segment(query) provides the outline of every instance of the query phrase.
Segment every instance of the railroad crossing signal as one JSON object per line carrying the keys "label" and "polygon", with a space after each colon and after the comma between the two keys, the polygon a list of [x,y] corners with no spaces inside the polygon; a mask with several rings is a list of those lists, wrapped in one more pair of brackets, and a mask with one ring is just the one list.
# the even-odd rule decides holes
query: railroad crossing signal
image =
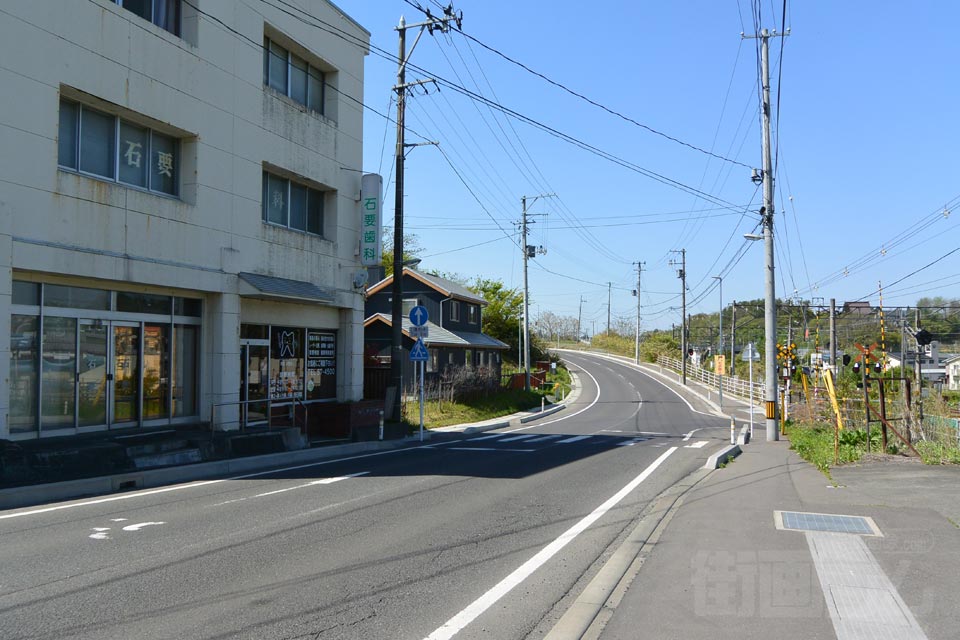
{"label": "railroad crossing signal", "polygon": [[776,360],[781,363],[783,378],[789,378],[796,371],[798,359],[795,352],[796,348],[796,344],[792,342],[788,344],[777,343],[776,347],[777,351]]}

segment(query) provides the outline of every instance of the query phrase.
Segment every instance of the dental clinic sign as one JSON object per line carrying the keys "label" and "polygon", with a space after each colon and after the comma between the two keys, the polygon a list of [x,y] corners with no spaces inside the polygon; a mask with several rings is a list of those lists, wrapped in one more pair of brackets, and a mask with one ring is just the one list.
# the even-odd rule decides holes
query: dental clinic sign
{"label": "dental clinic sign", "polygon": [[381,234],[382,214],[381,198],[382,188],[382,177],[377,174],[364,174],[361,180],[361,210],[360,243],[361,264],[365,266],[375,266],[381,264],[382,254]]}

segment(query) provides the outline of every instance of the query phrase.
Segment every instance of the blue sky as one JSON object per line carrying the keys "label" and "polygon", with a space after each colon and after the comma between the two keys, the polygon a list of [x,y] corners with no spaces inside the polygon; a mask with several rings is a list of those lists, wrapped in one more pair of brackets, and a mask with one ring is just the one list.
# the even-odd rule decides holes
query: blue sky
{"label": "blue sky", "polygon": [[[713,275],[723,274],[723,302],[763,297],[763,243],[744,244],[743,234],[756,229],[761,195],[750,181],[749,167],[761,165],[756,41],[739,37],[754,30],[750,0],[705,0],[682,2],[516,2],[459,0],[464,32],[553,80],[652,129],[736,162],[720,160],[612,115],[528,73],[458,33],[424,35],[412,56],[408,81],[437,75],[640,169],[630,170],[472,100],[447,87],[408,99],[408,143],[426,139],[441,143],[412,149],[406,164],[405,227],[420,240],[424,267],[469,278],[488,276],[518,287],[522,284],[521,253],[515,241],[522,196],[556,193],[527,207],[535,215],[530,241],[547,251],[530,262],[531,311],[576,316],[581,295],[585,328],[605,328],[609,281],[612,317],[635,318],[636,261],[645,261],[642,287],[643,327],[664,328],[680,321],[679,283],[669,250],[687,249],[688,312],[715,311],[721,302]],[[960,194],[957,66],[960,45],[950,30],[960,17],[960,8],[950,1],[902,2],[787,3],[788,38],[771,40],[772,93],[779,96],[779,155],[776,187],[777,297],[877,301],[877,281],[884,283],[884,305],[912,304],[923,295],[960,296],[960,250],[901,282],[892,284],[960,246]],[[339,0],[338,5],[371,32],[373,45],[396,54],[398,17],[420,22],[422,14],[402,0]],[[368,109],[364,126],[364,171],[381,173],[386,181],[385,222],[392,225],[394,125]],[[372,53],[366,60],[365,103],[378,112],[396,114],[391,95],[397,64]],[[762,27],[780,30],[783,3],[762,2]],[[641,174],[640,168],[684,186],[678,189]]]}

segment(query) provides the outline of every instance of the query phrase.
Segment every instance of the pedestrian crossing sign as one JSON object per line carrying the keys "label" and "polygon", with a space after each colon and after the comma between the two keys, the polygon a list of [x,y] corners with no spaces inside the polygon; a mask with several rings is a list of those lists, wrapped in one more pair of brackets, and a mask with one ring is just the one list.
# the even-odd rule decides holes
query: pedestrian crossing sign
{"label": "pedestrian crossing sign", "polygon": [[426,362],[428,359],[428,351],[422,339],[418,339],[410,352],[410,361],[415,362]]}

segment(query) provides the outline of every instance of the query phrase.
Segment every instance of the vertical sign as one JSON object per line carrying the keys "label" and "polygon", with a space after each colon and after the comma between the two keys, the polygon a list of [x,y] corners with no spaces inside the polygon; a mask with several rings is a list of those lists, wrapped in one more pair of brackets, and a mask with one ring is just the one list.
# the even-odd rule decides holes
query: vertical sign
{"label": "vertical sign", "polygon": [[360,244],[361,264],[365,266],[378,266],[381,262],[382,256],[381,233],[381,221],[382,213],[381,208],[382,177],[377,174],[364,174],[361,180],[361,207]]}

